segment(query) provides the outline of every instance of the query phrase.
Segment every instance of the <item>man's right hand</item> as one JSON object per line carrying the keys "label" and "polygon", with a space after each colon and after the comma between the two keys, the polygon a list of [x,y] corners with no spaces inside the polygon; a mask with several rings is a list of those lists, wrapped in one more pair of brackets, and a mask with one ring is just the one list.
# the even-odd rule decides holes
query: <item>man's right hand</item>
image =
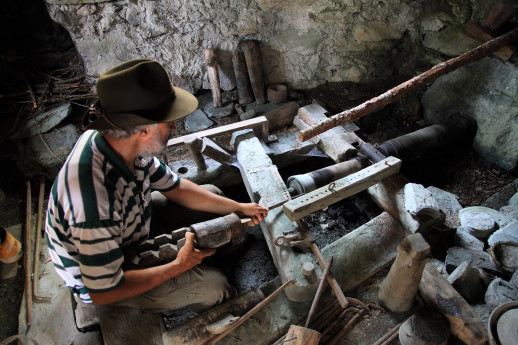
{"label": "man's right hand", "polygon": [[194,247],[195,234],[191,232],[185,232],[185,243],[178,253],[175,261],[187,270],[192,268],[200,264],[204,258],[213,255],[216,251],[216,249],[198,249]]}

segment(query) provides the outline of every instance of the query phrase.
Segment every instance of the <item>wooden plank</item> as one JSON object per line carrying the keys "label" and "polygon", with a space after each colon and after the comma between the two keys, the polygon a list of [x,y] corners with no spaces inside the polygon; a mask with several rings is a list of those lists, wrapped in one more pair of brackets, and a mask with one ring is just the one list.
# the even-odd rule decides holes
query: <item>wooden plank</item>
{"label": "wooden plank", "polygon": [[261,131],[263,139],[267,138],[269,129],[268,120],[263,116],[259,116],[251,119],[234,123],[227,125],[209,129],[207,130],[194,133],[184,136],[171,139],[168,141],[167,146],[174,146],[184,144],[186,140],[194,136],[199,138],[208,137],[212,137],[245,129],[250,128],[257,128],[261,127]]}
{"label": "wooden plank", "polygon": [[[464,26],[463,33],[469,38],[478,44],[482,44],[495,38],[496,36],[488,29],[479,25],[476,23],[468,21]],[[493,53],[502,60],[508,61],[517,49],[516,45],[508,45]]]}
{"label": "wooden plank", "polygon": [[244,55],[238,50],[234,50],[232,53],[232,59],[234,71],[239,98],[239,104],[248,104],[254,101],[254,97],[252,91],[249,78]]}
{"label": "wooden plank", "polygon": [[402,162],[398,159],[394,157],[389,157],[360,171],[345,177],[329,184],[288,202],[283,205],[283,211],[291,221],[296,221],[311,213],[324,208],[336,202],[358,193],[379,182],[387,177],[398,173]]}
{"label": "wooden plank", "polygon": [[[354,132],[348,132],[342,127],[336,127],[320,135],[320,140],[318,145],[331,159],[337,163],[341,162],[357,155],[357,149],[353,146],[351,144],[358,141],[358,138]],[[313,103],[299,109],[297,115],[302,121],[311,126],[320,122],[329,119],[326,115],[327,111],[318,103]]]}

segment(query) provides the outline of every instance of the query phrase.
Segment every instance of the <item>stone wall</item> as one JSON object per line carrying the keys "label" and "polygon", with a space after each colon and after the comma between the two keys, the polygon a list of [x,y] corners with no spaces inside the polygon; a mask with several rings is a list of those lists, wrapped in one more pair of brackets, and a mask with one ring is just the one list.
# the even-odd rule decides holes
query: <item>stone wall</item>
{"label": "stone wall", "polygon": [[390,80],[396,76],[409,77],[425,70],[445,57],[457,55],[475,46],[461,37],[462,24],[467,20],[480,21],[495,0],[466,1],[462,0],[209,0],[198,1],[178,0],[127,0],[117,1],[95,0],[45,0],[52,19],[64,26],[69,32],[83,60],[89,80],[93,82],[102,72],[119,63],[134,58],[153,58],[165,65],[172,77],[174,84],[192,91],[210,88],[202,48],[219,48],[221,85],[224,90],[234,89],[235,85],[230,53],[245,39],[254,39],[260,42],[266,81],[270,84],[281,82],[298,89],[312,88],[328,82],[348,81],[362,83]]}

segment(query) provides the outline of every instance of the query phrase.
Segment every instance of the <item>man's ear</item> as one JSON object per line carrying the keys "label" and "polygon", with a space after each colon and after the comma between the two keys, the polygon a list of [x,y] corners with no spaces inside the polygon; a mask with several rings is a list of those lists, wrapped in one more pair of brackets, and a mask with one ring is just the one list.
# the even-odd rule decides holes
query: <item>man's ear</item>
{"label": "man's ear", "polygon": [[145,125],[139,130],[138,135],[142,137],[144,137],[149,136],[152,132],[152,126],[150,125]]}

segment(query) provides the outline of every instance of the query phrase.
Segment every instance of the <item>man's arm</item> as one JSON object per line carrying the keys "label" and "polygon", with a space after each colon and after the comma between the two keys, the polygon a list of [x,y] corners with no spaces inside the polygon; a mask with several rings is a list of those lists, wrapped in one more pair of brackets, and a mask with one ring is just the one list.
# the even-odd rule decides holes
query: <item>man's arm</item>
{"label": "man's arm", "polygon": [[223,215],[235,213],[241,216],[251,217],[254,223],[257,224],[262,221],[268,212],[268,209],[256,203],[240,203],[228,198],[215,194],[192,182],[182,178],[179,185],[172,190],[163,193],[169,200],[188,208],[196,210],[215,213]]}
{"label": "man's arm", "polygon": [[185,245],[180,250],[175,260],[166,264],[158,266],[137,270],[130,270],[124,271],[124,283],[116,289],[107,292],[99,293],[94,293],[88,292],[94,304],[99,305],[103,305],[116,302],[131,297],[141,294],[194,267],[201,263],[204,258],[215,253],[216,249],[205,249],[201,250],[194,248],[194,234],[187,232]]}

